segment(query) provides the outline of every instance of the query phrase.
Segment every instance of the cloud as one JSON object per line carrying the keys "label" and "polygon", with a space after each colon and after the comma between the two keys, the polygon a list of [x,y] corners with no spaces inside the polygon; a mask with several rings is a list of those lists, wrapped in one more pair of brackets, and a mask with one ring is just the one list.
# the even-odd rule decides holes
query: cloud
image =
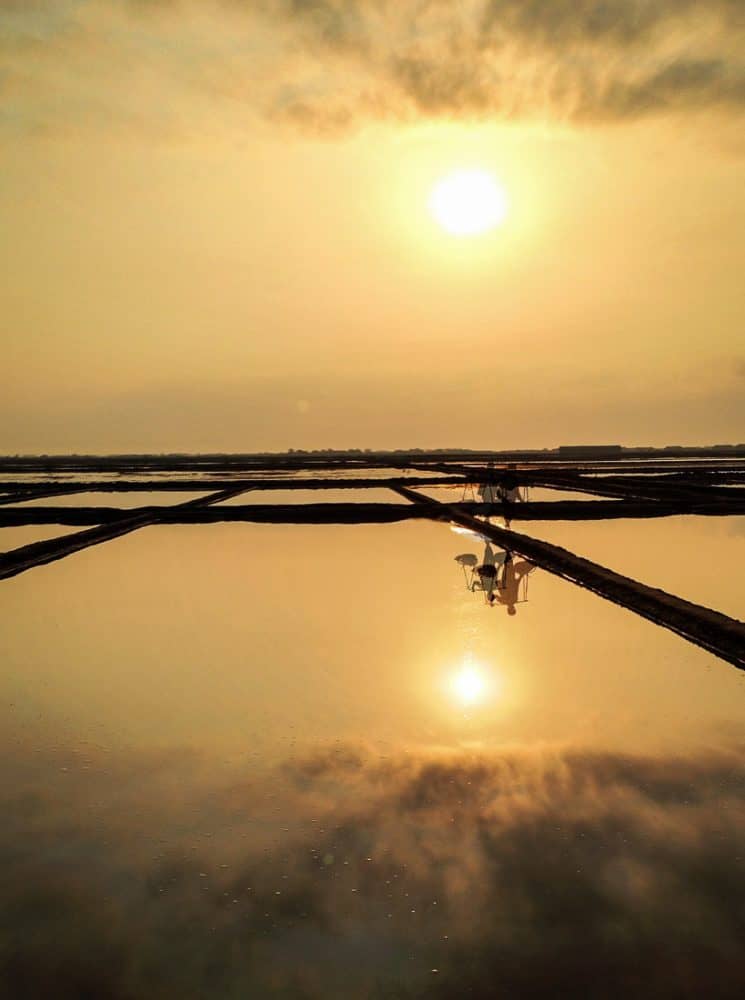
{"label": "cloud", "polygon": [[27,746],[8,751],[0,852],[5,876],[2,893],[2,984],[10,996],[191,998],[205,996],[350,997],[492,997],[497,987],[505,996],[740,996],[745,983],[741,951],[745,868],[745,749],[711,752],[691,757],[645,757],[555,748],[470,752],[391,753],[386,759],[362,747],[336,745],[264,770],[253,755],[234,770],[194,754],[104,756],[91,747],[33,754]]}
{"label": "cloud", "polygon": [[507,120],[534,118],[613,122],[655,114],[716,108],[739,111],[745,107],[745,62],[733,43],[745,30],[742,4],[725,0],[698,3],[693,0],[488,0],[482,3],[457,4],[431,1],[392,6],[383,2],[335,3],[331,0],[304,3],[280,2],[269,5],[279,23],[292,22],[308,51],[344,60],[345,75],[341,84],[329,72],[320,94],[294,89],[291,100],[277,102],[272,110],[304,123],[327,127],[330,115],[346,122],[372,117]]}
{"label": "cloud", "polygon": [[740,0],[468,0],[458,3],[440,0],[94,0],[89,4],[36,2],[27,9],[6,0],[0,9],[8,25],[0,63],[5,98],[4,119],[42,129],[84,123],[88,128],[141,123],[155,129],[187,129],[221,110],[237,122],[245,113],[323,133],[337,133],[369,120],[432,120],[625,122],[652,115],[712,111],[740,115],[745,107],[745,10]]}
{"label": "cloud", "polygon": [[551,48],[581,44],[609,44],[625,47],[647,42],[657,33],[671,31],[675,26],[694,15],[696,19],[714,18],[723,26],[743,26],[743,12],[739,0],[526,0],[487,0],[484,9],[484,24],[491,30],[505,29]]}

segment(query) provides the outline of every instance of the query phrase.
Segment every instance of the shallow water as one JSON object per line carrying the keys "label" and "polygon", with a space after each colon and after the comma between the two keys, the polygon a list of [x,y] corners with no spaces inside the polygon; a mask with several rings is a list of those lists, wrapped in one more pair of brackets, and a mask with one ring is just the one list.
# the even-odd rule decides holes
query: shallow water
{"label": "shallow water", "polygon": [[195,492],[181,491],[156,491],[113,492],[85,492],[40,498],[19,503],[13,506],[26,507],[106,507],[128,509],[152,505],[170,506],[210,496],[209,490]]}
{"label": "shallow water", "polygon": [[388,488],[371,487],[362,489],[347,488],[341,489],[306,490],[302,489],[288,490],[252,490],[221,502],[215,506],[226,506],[264,504],[370,503],[395,503],[406,504],[410,502]]}
{"label": "shallow water", "polygon": [[[410,523],[354,527],[230,524],[153,526],[0,583],[0,726],[5,764],[2,790],[3,932],[16,996],[177,997],[488,997],[498,982],[507,996],[553,996],[558,975],[572,996],[683,996],[742,984],[741,938],[745,861],[745,679],[737,670],[649,622],[537,569],[527,575],[514,608],[489,607],[456,556],[483,558],[483,542],[438,523]],[[653,583],[729,610],[742,608],[741,535],[734,519],[681,518],[669,521],[514,525]]]}
{"label": "shallow water", "polygon": [[688,515],[675,517],[593,522],[513,522],[512,528],[559,545],[643,582],[720,611],[740,620],[745,619],[745,517],[713,517]]}
{"label": "shallow water", "polygon": [[0,554],[35,542],[63,536],[83,529],[76,527],[53,525],[32,525],[28,526],[8,527],[0,527]]}

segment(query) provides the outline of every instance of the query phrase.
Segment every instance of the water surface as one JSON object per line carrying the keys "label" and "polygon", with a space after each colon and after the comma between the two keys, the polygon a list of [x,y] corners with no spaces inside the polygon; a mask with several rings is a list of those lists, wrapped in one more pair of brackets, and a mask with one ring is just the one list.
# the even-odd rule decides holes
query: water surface
{"label": "water surface", "polygon": [[[744,977],[741,952],[745,813],[745,683],[737,670],[664,630],[538,569],[528,574],[513,609],[488,605],[459,556],[484,557],[484,543],[440,524],[417,522],[371,526],[178,525],[150,527],[0,583],[0,725],[4,759],[2,857],[6,992],[14,996],[174,997],[444,997],[555,996],[558,980],[572,996],[738,995]],[[536,533],[683,592],[695,565],[700,593],[732,609],[741,605],[740,535],[724,521],[693,518],[664,522],[542,525]],[[707,556],[718,571],[700,571]]]}

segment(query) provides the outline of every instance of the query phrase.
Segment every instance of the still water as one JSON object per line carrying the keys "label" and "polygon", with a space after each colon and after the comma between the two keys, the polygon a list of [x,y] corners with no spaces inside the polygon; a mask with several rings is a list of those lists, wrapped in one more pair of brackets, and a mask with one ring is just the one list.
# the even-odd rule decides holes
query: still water
{"label": "still water", "polygon": [[[0,731],[3,741],[2,956],[5,995],[14,997],[189,998],[392,998],[740,995],[745,985],[742,937],[745,926],[745,679],[737,670],[662,629],[537,569],[523,575],[512,606],[490,605],[473,585],[472,557],[483,559],[484,543],[437,523],[347,527],[228,524],[150,527],[0,584]],[[744,536],[732,521],[689,518],[672,521],[515,526],[742,618]]]}

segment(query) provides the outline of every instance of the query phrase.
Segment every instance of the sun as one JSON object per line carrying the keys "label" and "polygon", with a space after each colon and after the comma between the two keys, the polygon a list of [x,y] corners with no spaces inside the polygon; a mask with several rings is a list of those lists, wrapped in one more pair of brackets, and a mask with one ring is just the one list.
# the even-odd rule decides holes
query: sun
{"label": "sun", "polygon": [[460,701],[466,704],[473,704],[479,701],[482,697],[484,692],[485,686],[484,678],[477,670],[470,666],[466,666],[453,678],[452,685],[454,693]]}
{"label": "sun", "polygon": [[467,708],[473,708],[493,702],[501,697],[503,684],[501,674],[494,667],[477,661],[470,653],[466,653],[452,671],[443,676],[444,688],[450,700]]}
{"label": "sun", "polygon": [[454,171],[437,182],[431,192],[429,203],[431,213],[440,226],[453,236],[475,236],[486,232],[500,225],[505,219],[507,212],[507,198],[504,190],[493,176],[486,171],[475,169]]}

